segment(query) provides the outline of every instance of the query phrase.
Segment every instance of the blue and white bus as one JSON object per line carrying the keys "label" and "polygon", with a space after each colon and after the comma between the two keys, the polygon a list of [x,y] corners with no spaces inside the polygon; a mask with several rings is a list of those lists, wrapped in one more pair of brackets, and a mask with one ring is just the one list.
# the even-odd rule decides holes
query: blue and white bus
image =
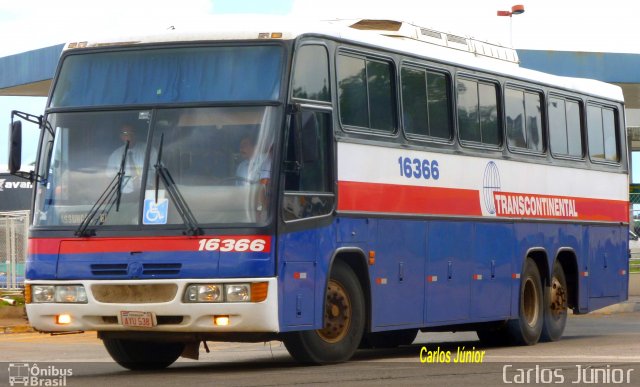
{"label": "blue and white bus", "polygon": [[[515,50],[400,22],[364,20],[299,25],[272,23],[183,30],[179,28],[154,35],[67,44],[61,56],[44,115],[13,114],[41,125],[37,169],[21,173],[18,151],[11,154],[11,172],[33,179],[35,189],[26,276],[27,311],[32,326],[43,332],[96,331],[115,361],[129,369],[164,368],[182,355],[197,354],[201,341],[282,341],[295,359],[309,364],[347,361],[359,347],[386,347],[410,344],[420,330],[474,330],[482,342],[531,345],[561,338],[569,310],[584,313],[628,299],[628,162],[623,97],[619,87],[591,80],[560,77],[520,68]],[[19,149],[21,123],[12,123],[12,149]]]}

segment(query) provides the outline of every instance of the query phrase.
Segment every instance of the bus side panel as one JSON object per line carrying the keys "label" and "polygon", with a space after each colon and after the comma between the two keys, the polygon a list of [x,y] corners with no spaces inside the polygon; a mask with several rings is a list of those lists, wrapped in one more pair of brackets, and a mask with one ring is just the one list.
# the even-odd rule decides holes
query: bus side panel
{"label": "bus side panel", "polygon": [[474,225],[469,222],[434,221],[429,224],[427,244],[428,256],[427,273],[426,277],[427,283],[426,312],[425,319],[427,324],[450,322],[466,322],[469,317],[470,291],[470,280],[472,273],[474,237],[473,231]]}
{"label": "bus side panel", "polygon": [[288,327],[305,328],[309,329],[313,327],[314,317],[315,299],[314,295],[315,287],[315,262],[284,262],[281,273],[282,281],[282,291],[284,295],[282,306],[281,321]]}
{"label": "bus side panel", "polygon": [[[589,232],[589,269],[588,273],[589,281],[589,309],[593,310],[612,303],[626,299],[628,286],[627,241],[626,229],[619,226],[591,226]],[[607,298],[611,298],[607,303]]]}
{"label": "bus side panel", "polygon": [[471,294],[470,317],[474,320],[501,319],[508,318],[510,314],[510,301],[512,286],[518,286],[512,278],[512,258],[515,247],[514,238],[513,223],[476,223],[475,229],[474,268],[470,279],[471,285]]}
{"label": "bus side panel", "polygon": [[372,290],[372,331],[382,330],[394,327],[400,329],[407,326],[416,327],[422,324],[424,312],[425,279],[426,247],[427,223],[423,221],[395,220],[387,220],[383,219],[378,221],[377,236],[372,243],[375,254],[375,264],[370,266]]}
{"label": "bus side panel", "polygon": [[279,310],[280,332],[309,329],[318,329],[322,327],[324,291],[326,287],[330,260],[336,248],[336,228],[335,223],[328,226],[284,233],[279,235],[278,252]]}

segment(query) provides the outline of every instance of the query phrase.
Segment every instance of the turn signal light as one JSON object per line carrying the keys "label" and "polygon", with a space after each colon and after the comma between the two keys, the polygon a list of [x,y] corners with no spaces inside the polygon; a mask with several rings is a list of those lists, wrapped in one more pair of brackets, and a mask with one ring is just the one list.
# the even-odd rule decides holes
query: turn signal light
{"label": "turn signal light", "polygon": [[268,292],[268,283],[266,282],[259,282],[257,283],[251,283],[251,302],[261,302],[265,300],[266,300]]}
{"label": "turn signal light", "polygon": [[30,284],[26,284],[24,290],[24,294],[25,304],[30,304],[32,301],[32,291],[31,286]]}

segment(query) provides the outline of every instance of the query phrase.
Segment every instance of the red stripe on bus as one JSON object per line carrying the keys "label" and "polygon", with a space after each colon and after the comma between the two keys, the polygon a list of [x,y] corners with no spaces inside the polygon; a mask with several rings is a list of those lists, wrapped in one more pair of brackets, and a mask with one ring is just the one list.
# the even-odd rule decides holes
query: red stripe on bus
{"label": "red stripe on bus", "polygon": [[[260,247],[258,252],[269,253],[271,245],[271,237],[263,235],[225,235],[221,236],[175,237],[157,237],[107,238],[58,239],[54,238],[33,238],[29,240],[29,254],[69,254],[115,252],[129,252],[133,251],[152,252],[175,251],[209,251],[218,250],[222,252],[231,251],[235,252],[240,251],[258,251],[255,247]],[[237,249],[239,240],[244,240],[242,250]],[[265,243],[259,243],[252,247],[251,242],[261,239]],[[206,243],[213,239],[218,239],[218,243]],[[225,243],[225,241],[233,241],[233,243]],[[248,248],[243,248],[246,243]]]}
{"label": "red stripe on bus", "polygon": [[452,215],[470,215],[481,216],[479,191],[475,190],[456,189],[435,187],[424,187],[341,181],[338,184],[338,210],[347,211],[356,211],[390,213],[423,214]]}
{"label": "red stripe on bus", "polygon": [[[338,210],[380,213],[445,215],[482,216],[480,204],[480,192],[476,190],[434,187],[424,187],[344,181],[339,181],[338,186]],[[531,194],[520,193],[494,192],[494,201],[498,217],[600,221],[615,222],[628,222],[628,201]],[[545,208],[533,213],[526,214],[525,206],[522,210],[509,207],[499,200],[504,197],[512,197],[516,199],[536,198],[545,200]],[[553,199],[557,199],[561,202],[556,208]],[[560,204],[564,205],[565,211],[560,208]],[[568,211],[570,201],[572,211]],[[560,212],[565,216],[557,216]]]}
{"label": "red stripe on bus", "polygon": [[556,219],[568,219],[598,221],[607,221],[624,222],[628,220],[629,209],[627,201],[560,196],[504,192],[493,192],[497,217]]}
{"label": "red stripe on bus", "polygon": [[28,253],[45,254],[58,254],[60,245],[61,239],[53,238],[30,238],[28,241]]}

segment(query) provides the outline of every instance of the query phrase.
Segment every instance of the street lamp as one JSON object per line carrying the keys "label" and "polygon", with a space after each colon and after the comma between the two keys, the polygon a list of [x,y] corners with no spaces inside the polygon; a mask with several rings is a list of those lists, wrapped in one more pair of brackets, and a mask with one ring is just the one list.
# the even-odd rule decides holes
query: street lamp
{"label": "street lamp", "polygon": [[510,11],[497,11],[497,16],[508,16],[510,19],[510,44],[512,48],[513,46],[512,31],[512,16],[515,15],[519,15],[525,12],[525,10],[524,5],[518,4],[520,5],[516,5],[512,6]]}

